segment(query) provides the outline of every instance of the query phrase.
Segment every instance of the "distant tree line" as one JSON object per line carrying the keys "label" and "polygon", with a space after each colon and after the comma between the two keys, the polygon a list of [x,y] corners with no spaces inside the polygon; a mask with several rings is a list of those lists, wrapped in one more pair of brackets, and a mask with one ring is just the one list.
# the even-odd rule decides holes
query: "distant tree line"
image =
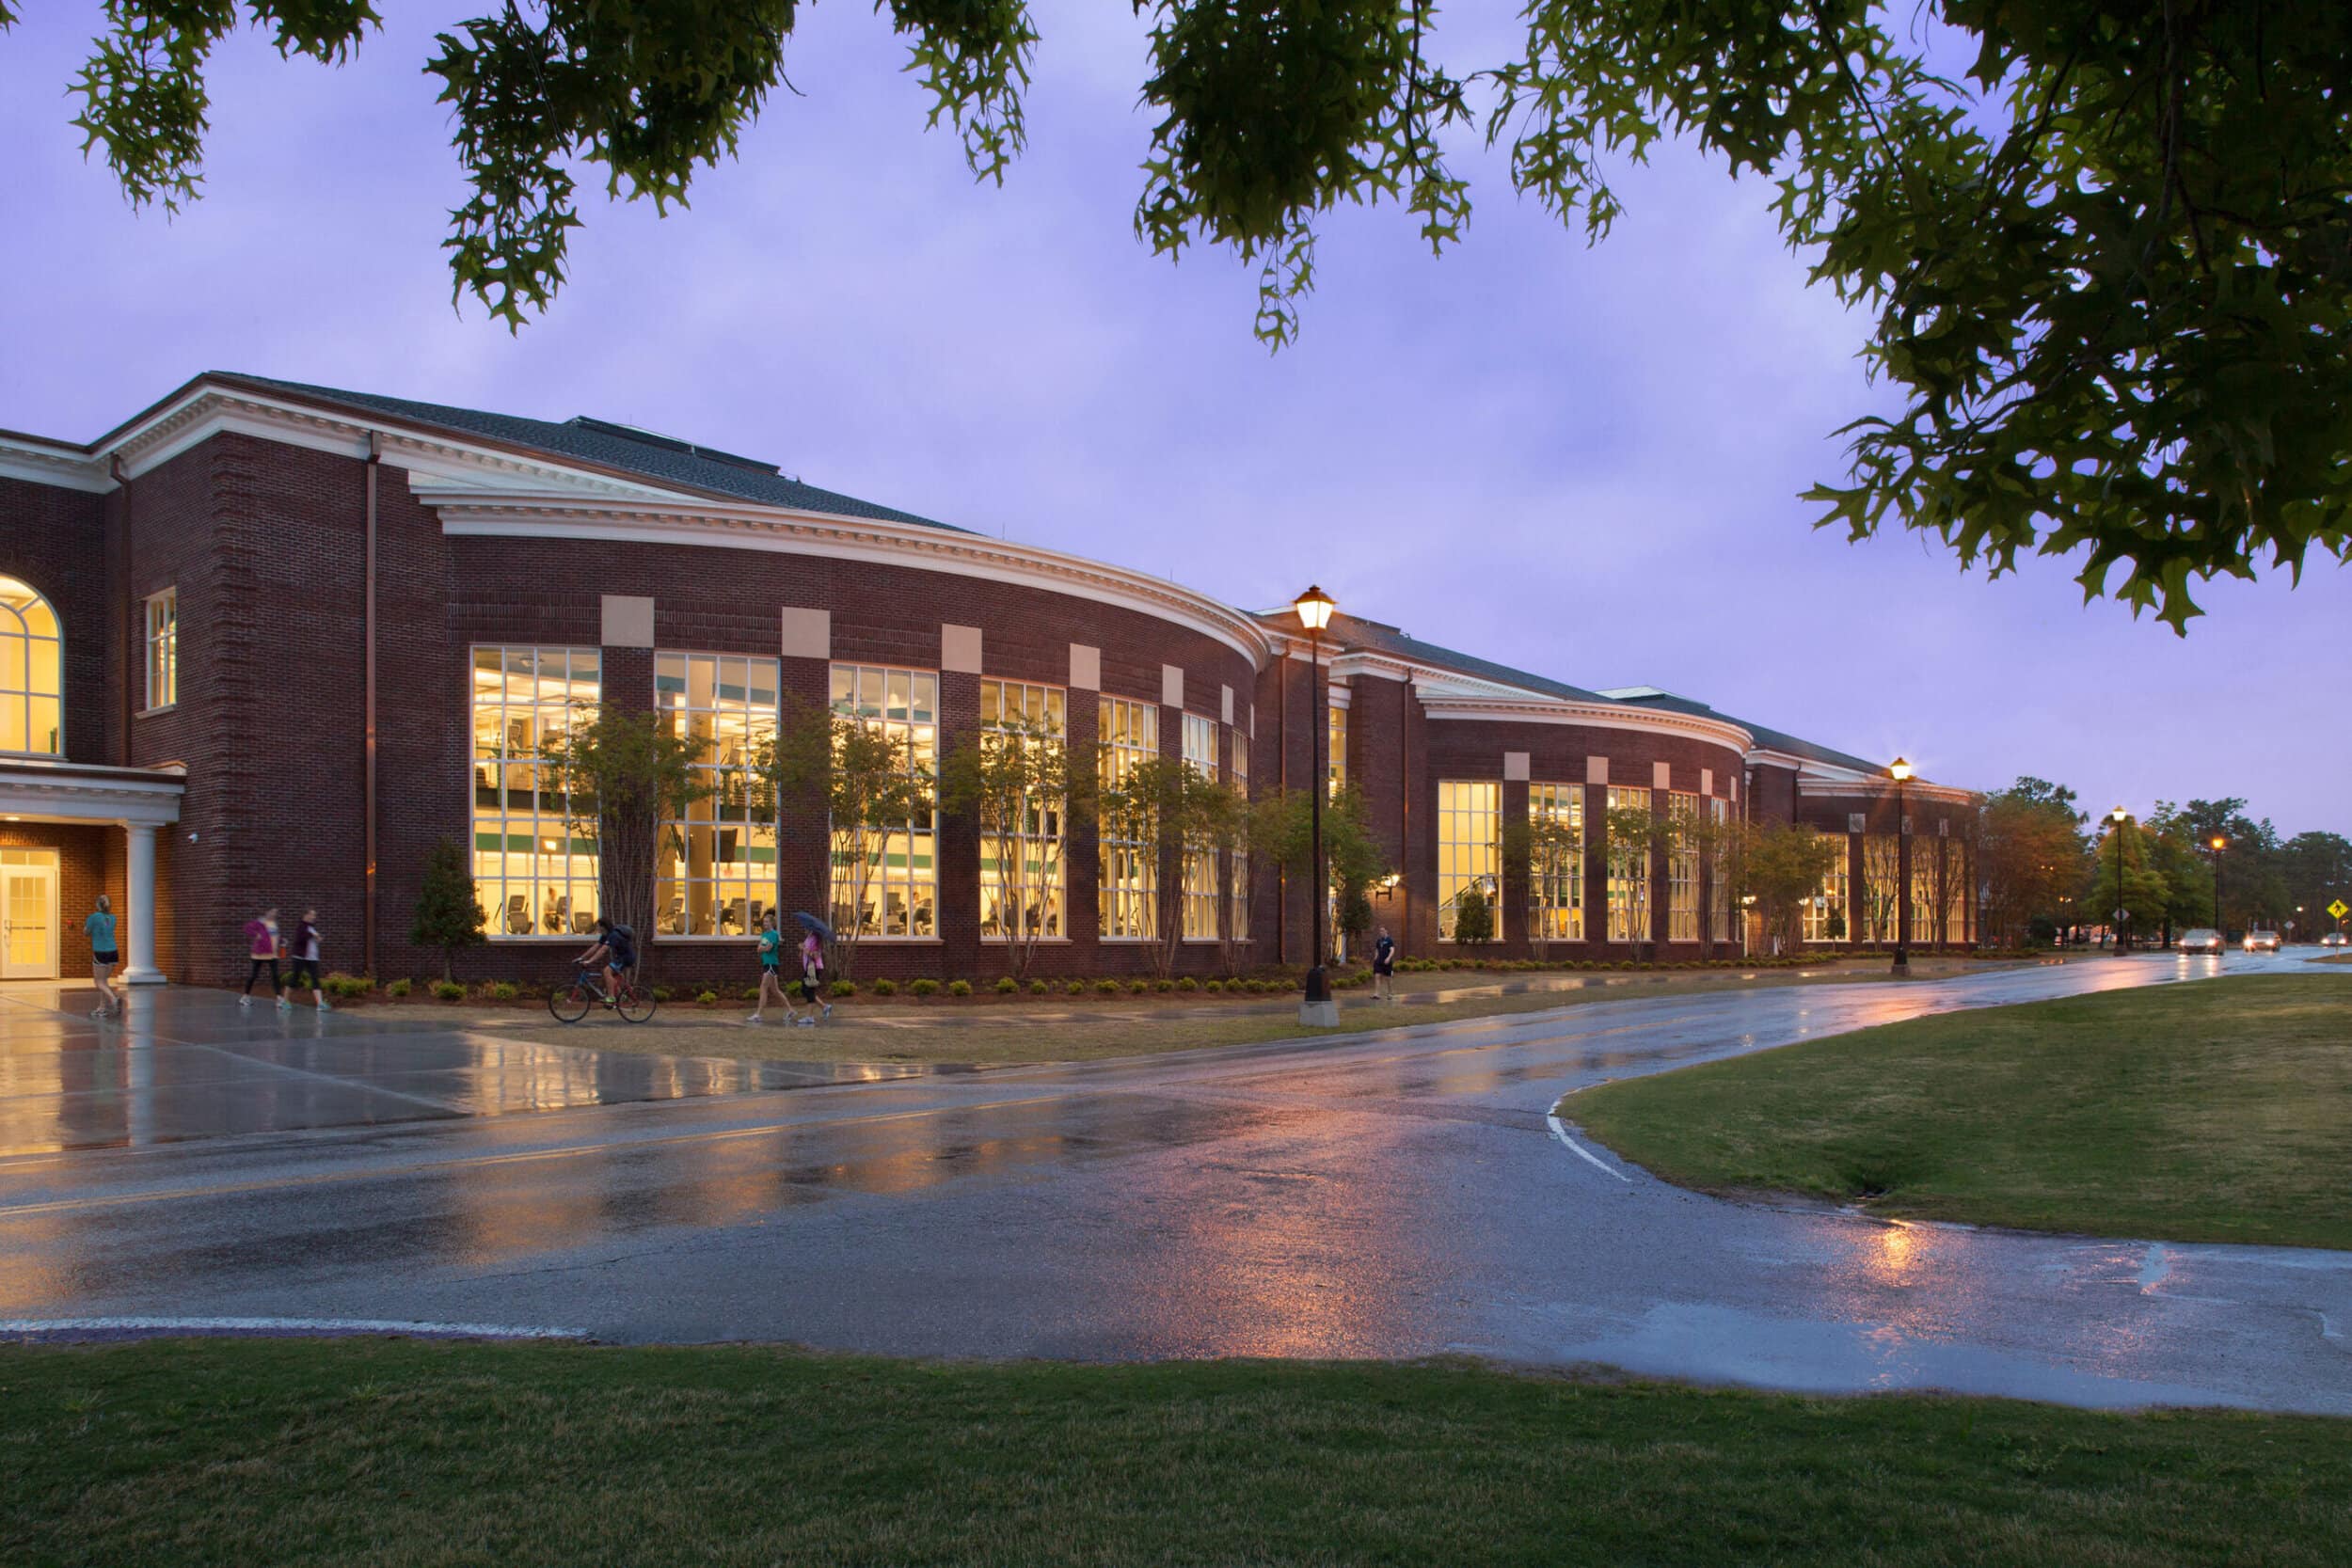
{"label": "distant tree line", "polygon": [[2252,818],[2245,798],[2157,802],[2146,817],[2090,816],[2070,788],[2023,776],[2008,788],[1981,799],[1977,860],[1986,942],[1998,945],[2048,943],[2070,932],[2110,927],[2119,910],[2130,939],[2169,944],[2182,929],[2213,926],[2233,936],[2252,928],[2289,931],[2299,939],[2338,927],[2326,906],[2339,899],[2352,906],[2352,839],[2316,830],[2283,838],[2268,818]]}

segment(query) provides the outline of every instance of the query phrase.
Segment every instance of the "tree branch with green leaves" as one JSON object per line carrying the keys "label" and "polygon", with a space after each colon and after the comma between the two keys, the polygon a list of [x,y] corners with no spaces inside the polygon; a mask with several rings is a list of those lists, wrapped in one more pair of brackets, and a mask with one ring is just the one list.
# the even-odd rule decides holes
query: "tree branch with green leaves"
{"label": "tree branch with green leaves", "polygon": [[1096,769],[1072,767],[1066,738],[1057,728],[1009,723],[967,739],[949,752],[943,764],[940,796],[946,813],[970,820],[977,831],[983,874],[981,935],[1003,941],[1015,978],[1025,978],[1041,942],[1067,937],[1067,851],[1070,832],[1093,821]]}
{"label": "tree branch with green leaves", "polygon": [[[2352,494],[2339,481],[2352,425],[2352,128],[2341,106],[2352,57],[2352,7],[2227,0],[2184,3],[1807,0],[1527,0],[1516,39],[1490,57],[1451,67],[1432,0],[1131,0],[1148,33],[1141,98],[1153,119],[1134,228],[1161,255],[1213,244],[1262,267],[1255,330],[1274,347],[1295,341],[1316,275],[1316,224],[1340,206],[1400,205],[1434,253],[1462,241],[1471,187],[1446,161],[1450,131],[1506,150],[1512,188],[1597,243],[1625,214],[1610,177],[1670,138],[1772,186],[1782,237],[1869,325],[1861,355],[1896,406],[1851,420],[1847,474],[1807,490],[1822,524],[1861,539],[1894,526],[1920,532],[1996,576],[2035,553],[2069,561],[2088,598],[2108,595],[2184,630],[2203,581],[2352,556]],[[784,74],[798,0],[507,0],[441,34],[425,71],[439,79],[470,190],[445,242],[456,287],[514,328],[555,298],[580,216],[574,170],[600,171],[608,196],[684,204],[698,174],[733,155]],[[243,22],[269,30],[281,55],[339,63],[380,24],[367,0],[106,0],[107,25],[74,87],[81,126],[132,202],[177,208],[199,194],[211,49]],[[1024,97],[1039,34],[1025,0],[882,0],[882,11],[976,178],[1000,182],[1026,142]]]}
{"label": "tree branch with green leaves", "polygon": [[882,725],[801,699],[787,698],[770,759],[761,769],[784,801],[821,806],[827,841],[829,923],[833,928],[836,973],[840,978],[852,978],[861,940],[876,923],[871,902],[874,882],[895,839],[911,841],[914,832],[931,833],[939,789],[928,763],[914,754],[911,742]]}
{"label": "tree branch with green leaves", "polygon": [[593,839],[597,847],[600,907],[607,917],[637,932],[641,960],[651,956],[656,939],[653,902],[661,847],[694,804],[709,797],[713,786],[700,764],[710,750],[707,737],[679,732],[657,714],[600,704],[576,703],[564,723],[549,726],[541,740],[541,798],[559,801],[569,833]]}

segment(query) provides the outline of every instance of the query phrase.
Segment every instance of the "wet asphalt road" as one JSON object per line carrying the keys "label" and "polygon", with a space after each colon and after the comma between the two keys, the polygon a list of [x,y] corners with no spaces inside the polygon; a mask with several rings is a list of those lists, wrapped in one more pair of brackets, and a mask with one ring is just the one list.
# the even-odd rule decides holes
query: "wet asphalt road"
{"label": "wet asphalt road", "polygon": [[[1934,1011],[2202,976],[2224,964],[2151,956],[1916,982],[1631,1000],[1329,1041],[1120,1062],[829,1085],[830,1070],[602,1056],[367,1019],[249,1016],[201,991],[148,997],[127,1037],[78,1018],[75,993],[0,997],[0,1321],[133,1317],[369,1320],[564,1329],[613,1340],[777,1339],[891,1354],[1077,1358],[1470,1354],[1823,1391],[1929,1386],[2101,1405],[2201,1402],[2352,1414],[2352,1254],[2012,1235],[1722,1202],[1677,1191],[1565,1137],[1545,1113],[1574,1086]],[[2294,968],[2299,959],[2231,957],[2229,973]]]}

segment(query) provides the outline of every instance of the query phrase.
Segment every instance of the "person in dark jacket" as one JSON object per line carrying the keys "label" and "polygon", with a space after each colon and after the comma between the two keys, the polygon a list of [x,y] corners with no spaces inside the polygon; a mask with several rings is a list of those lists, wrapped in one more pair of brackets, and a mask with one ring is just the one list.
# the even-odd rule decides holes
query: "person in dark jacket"
{"label": "person in dark jacket", "polygon": [[1378,929],[1373,958],[1373,967],[1376,1000],[1393,1004],[1396,1000],[1393,990],[1395,942],[1384,926]]}

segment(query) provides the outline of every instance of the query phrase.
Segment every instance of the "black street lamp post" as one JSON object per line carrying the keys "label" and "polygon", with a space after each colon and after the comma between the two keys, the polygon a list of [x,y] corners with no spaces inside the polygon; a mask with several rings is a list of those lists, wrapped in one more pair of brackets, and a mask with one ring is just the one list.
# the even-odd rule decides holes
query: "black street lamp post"
{"label": "black street lamp post", "polygon": [[2221,870],[2222,855],[2227,844],[2226,836],[2216,833],[2209,841],[2213,855],[2213,880],[2216,927],[2225,944],[2227,940],[2226,922],[2222,914],[2221,891]]}
{"label": "black street lamp post", "polygon": [[1327,890],[1321,838],[1321,805],[1328,785],[1324,752],[1328,722],[1320,668],[1320,642],[1336,603],[1317,586],[1311,586],[1295,601],[1295,609],[1311,637],[1311,689],[1314,698],[1309,708],[1314,742],[1311,794],[1311,894],[1312,910],[1311,967],[1305,978],[1299,1019],[1302,1025],[1327,1027],[1338,1025],[1337,1006],[1331,994],[1324,962]]}

